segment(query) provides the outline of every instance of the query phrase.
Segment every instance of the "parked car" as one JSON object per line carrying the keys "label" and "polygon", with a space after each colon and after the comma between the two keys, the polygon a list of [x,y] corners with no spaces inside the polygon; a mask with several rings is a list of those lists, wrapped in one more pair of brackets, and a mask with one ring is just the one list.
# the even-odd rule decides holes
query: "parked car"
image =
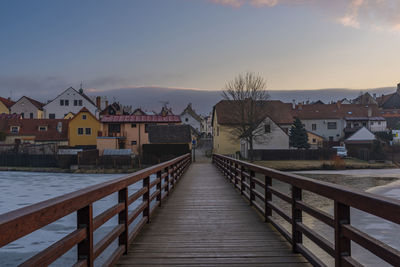
{"label": "parked car", "polygon": [[335,147],[331,147],[336,150],[336,155],[342,158],[347,157],[347,149],[343,146],[333,146]]}

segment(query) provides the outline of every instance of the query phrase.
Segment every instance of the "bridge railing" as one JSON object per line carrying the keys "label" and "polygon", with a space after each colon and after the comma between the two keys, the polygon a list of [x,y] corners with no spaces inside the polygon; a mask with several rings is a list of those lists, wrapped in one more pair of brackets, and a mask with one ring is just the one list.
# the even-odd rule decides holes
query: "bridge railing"
{"label": "bridge railing", "polygon": [[[77,245],[78,256],[75,266],[93,266],[94,261],[109,245],[118,239],[118,247],[106,261],[104,265],[109,266],[114,264],[122,254],[127,253],[129,244],[137,235],[144,225],[148,222],[154,210],[161,205],[162,201],[169,193],[191,162],[190,153],[174,159],[139,171],[122,178],[116,179],[92,186],[58,197],[0,215],[0,248],[74,212],[77,212],[77,229],[21,264],[21,266],[47,266]],[[114,193],[118,193],[118,203],[95,217],[93,217],[93,203]],[[118,225],[95,244],[93,237],[93,233],[114,216],[118,216]],[[128,191],[128,187],[142,180],[142,187],[132,194]],[[130,214],[127,208],[137,200],[141,202]],[[133,230],[129,232],[129,226],[141,215],[143,216]],[[152,200],[156,200],[156,204],[151,207]],[[156,175],[156,179],[150,179],[151,175]],[[151,194],[152,187],[156,187],[155,191]]]}
{"label": "bridge railing", "polygon": [[[335,184],[320,181],[259,166],[218,154],[213,154],[213,163],[220,169],[224,176],[228,178],[242,195],[246,197],[250,204],[263,214],[266,221],[270,223],[292,244],[293,251],[300,253],[315,266],[325,266],[324,262],[303,245],[303,235],[309,239],[328,254],[335,260],[335,266],[361,266],[351,255],[351,241],[356,243],[388,263],[395,266],[400,265],[400,252],[394,248],[378,240],[353,226],[350,220],[350,208],[354,208],[387,220],[400,225],[400,201]],[[316,208],[302,200],[302,190],[308,191],[332,200],[334,204],[334,216],[328,213]],[[304,212],[334,229],[334,244],[324,237],[304,224],[302,220],[303,212]],[[291,194],[287,194],[271,186],[273,178],[291,186]],[[287,212],[272,199],[273,195],[291,207],[291,213]],[[291,231],[286,230],[279,221],[272,217],[273,212],[291,225]]]}

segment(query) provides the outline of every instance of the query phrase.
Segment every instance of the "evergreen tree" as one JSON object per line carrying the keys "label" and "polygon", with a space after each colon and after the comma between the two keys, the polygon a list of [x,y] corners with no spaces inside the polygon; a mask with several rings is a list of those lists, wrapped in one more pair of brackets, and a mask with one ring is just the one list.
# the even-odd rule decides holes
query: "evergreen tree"
{"label": "evergreen tree", "polygon": [[295,147],[299,149],[303,148],[304,149],[308,149],[310,145],[309,146],[307,132],[299,118],[295,118],[295,120],[292,126],[290,131],[289,138],[290,145],[291,147]]}

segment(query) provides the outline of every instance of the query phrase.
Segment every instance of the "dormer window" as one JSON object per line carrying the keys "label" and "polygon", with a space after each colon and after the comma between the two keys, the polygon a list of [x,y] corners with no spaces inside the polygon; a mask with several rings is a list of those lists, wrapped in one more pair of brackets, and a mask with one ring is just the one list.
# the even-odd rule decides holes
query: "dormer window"
{"label": "dormer window", "polygon": [[19,126],[11,126],[10,129],[11,133],[18,133],[19,131]]}
{"label": "dormer window", "polygon": [[47,131],[47,126],[39,126],[38,130],[39,128],[39,131]]}

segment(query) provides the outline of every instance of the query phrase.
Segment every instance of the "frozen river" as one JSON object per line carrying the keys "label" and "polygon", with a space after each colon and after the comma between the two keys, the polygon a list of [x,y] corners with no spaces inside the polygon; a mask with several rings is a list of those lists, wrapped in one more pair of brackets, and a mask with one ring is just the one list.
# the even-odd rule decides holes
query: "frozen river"
{"label": "frozen river", "polygon": [[[119,174],[115,175],[107,174],[84,174],[20,172],[0,172],[0,214],[71,192],[99,183],[123,176]],[[393,198],[400,199],[400,169],[385,169],[382,170],[319,171],[300,172],[300,174],[317,179],[341,184],[366,190],[370,192]],[[0,249],[0,266],[15,266],[65,236],[76,228],[76,214],[73,213],[43,228]],[[351,219],[353,224],[360,229],[400,250],[400,226],[391,223],[371,215],[352,209]],[[366,265],[373,266],[380,266],[384,264],[361,248],[353,246],[354,257]],[[98,214],[117,203],[117,193],[94,203],[94,217]],[[304,222],[332,241],[332,231],[324,225],[310,217],[304,216]],[[310,194],[305,194],[304,198],[309,199],[319,208],[332,214],[332,207],[330,201],[318,199]],[[52,265],[57,266],[70,266],[76,258],[76,249],[72,249]],[[118,223],[116,216],[95,232],[95,242],[99,241],[104,235]],[[116,248],[115,243],[96,260],[95,265],[99,266],[110,252]],[[141,183],[129,187],[130,194],[141,187]],[[283,191],[289,190],[282,184],[273,184]],[[312,242],[307,242],[311,249],[318,252],[318,248],[312,247]],[[130,206],[130,210],[134,209],[136,205],[134,203]],[[326,262],[331,266],[332,262],[327,258]]]}
{"label": "frozen river", "polygon": [[[96,184],[120,177],[124,176],[124,174],[80,174],[58,173],[20,172],[0,172],[0,214],[1,214],[68,193]],[[71,232],[76,228],[76,213],[73,213],[43,228],[0,249],[0,266],[15,266],[42,250]],[[118,200],[116,193],[94,203],[93,208],[93,216],[97,215],[108,208],[116,204]],[[99,241],[102,237],[118,223],[117,217],[114,217],[96,231],[94,236],[95,242]],[[76,257],[76,248],[74,248],[53,264],[53,266],[71,266]],[[96,261],[94,265],[98,266],[102,263],[106,255],[110,254],[116,247],[115,241]],[[140,182],[129,187],[130,195],[141,187],[142,183]],[[129,207],[132,211],[138,204],[134,203]],[[130,227],[134,227],[134,222]]]}

